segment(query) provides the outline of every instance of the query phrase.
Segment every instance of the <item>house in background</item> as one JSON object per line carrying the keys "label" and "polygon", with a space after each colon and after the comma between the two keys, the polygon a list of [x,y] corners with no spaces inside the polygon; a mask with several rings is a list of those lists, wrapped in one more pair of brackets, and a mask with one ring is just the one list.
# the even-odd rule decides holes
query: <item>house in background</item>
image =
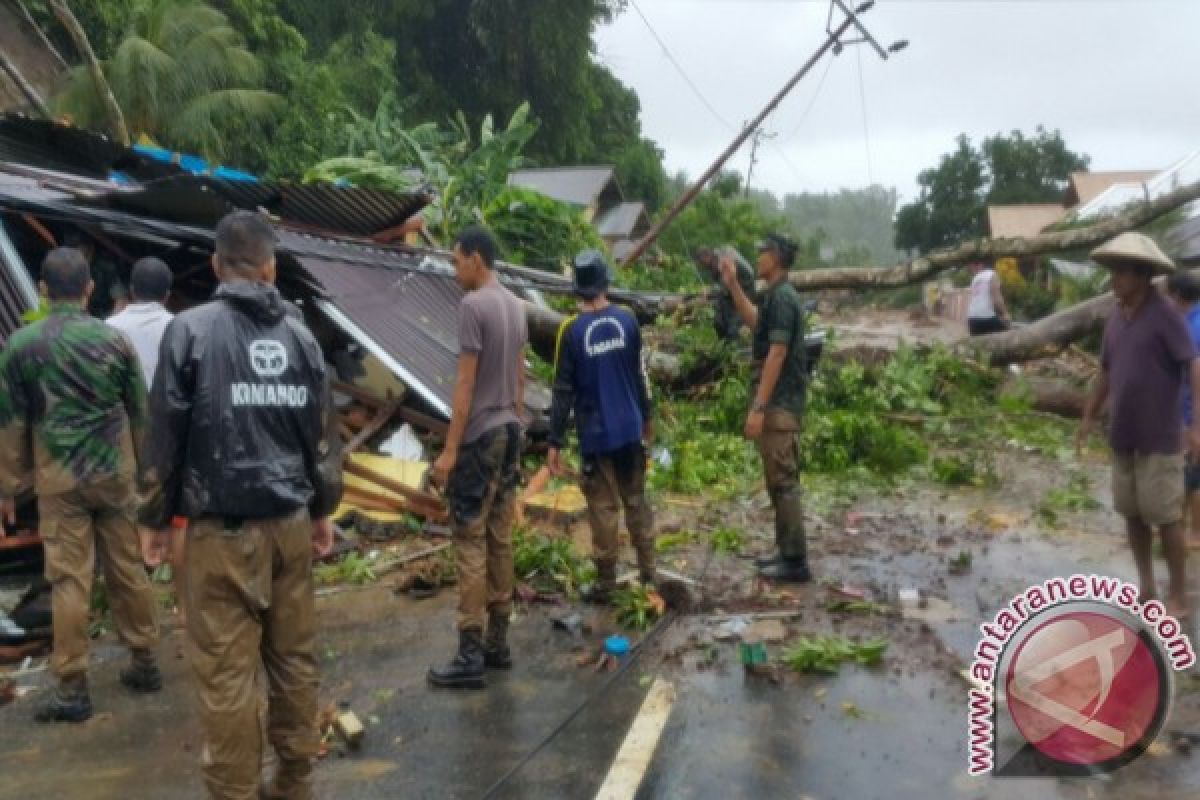
{"label": "house in background", "polygon": [[624,202],[608,210],[601,212],[594,222],[598,232],[608,246],[614,258],[622,262],[634,249],[638,243],[651,228],[651,221],[644,203],[640,202]]}
{"label": "house in background", "polygon": [[637,201],[627,201],[616,177],[615,168],[610,165],[521,169],[510,174],[507,181],[509,185],[533,190],[581,209],[585,218],[594,225],[616,259],[623,259],[633,248],[636,243],[650,228],[650,219],[644,203]]}

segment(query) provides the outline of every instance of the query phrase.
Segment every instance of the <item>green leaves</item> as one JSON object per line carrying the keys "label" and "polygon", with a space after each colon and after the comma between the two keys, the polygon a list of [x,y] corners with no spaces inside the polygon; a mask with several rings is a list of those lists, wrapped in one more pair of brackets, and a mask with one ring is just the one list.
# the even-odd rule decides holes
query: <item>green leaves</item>
{"label": "green leaves", "polygon": [[639,583],[613,591],[611,598],[617,621],[623,627],[639,631],[646,630],[665,613],[665,604],[662,598],[651,589]]}
{"label": "green leaves", "polygon": [[814,635],[798,638],[783,654],[783,662],[797,672],[813,673],[836,674],[842,663],[849,661],[865,666],[874,666],[881,662],[888,646],[887,639],[877,638],[858,643],[841,636]]}
{"label": "green leaves", "polygon": [[538,590],[548,592],[561,591],[571,596],[576,595],[580,587],[594,580],[595,569],[592,563],[578,554],[571,539],[567,537],[550,537],[518,529],[514,533],[514,565],[517,578],[532,585]]}

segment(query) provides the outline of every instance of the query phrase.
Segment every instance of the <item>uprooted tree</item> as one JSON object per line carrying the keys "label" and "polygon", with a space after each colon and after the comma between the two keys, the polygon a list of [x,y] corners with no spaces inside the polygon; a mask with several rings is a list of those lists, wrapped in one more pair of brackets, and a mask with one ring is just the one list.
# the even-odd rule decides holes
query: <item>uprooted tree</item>
{"label": "uprooted tree", "polygon": [[[898,288],[926,280],[977,259],[1035,256],[1073,251],[1097,246],[1121,233],[1142,227],[1200,198],[1199,181],[1178,188],[1151,201],[1131,206],[1120,213],[1089,225],[1022,238],[978,239],[933,252],[904,264],[887,267],[839,267],[797,271],[791,274],[791,282],[801,290]],[[987,357],[995,364],[1015,363],[1047,355],[1085,336],[1102,325],[1112,307],[1113,297],[1109,292],[1056,313],[1023,328],[964,341],[960,346],[968,352]],[[531,343],[544,358],[553,355],[555,337],[563,317],[552,310],[530,306],[528,317]]]}

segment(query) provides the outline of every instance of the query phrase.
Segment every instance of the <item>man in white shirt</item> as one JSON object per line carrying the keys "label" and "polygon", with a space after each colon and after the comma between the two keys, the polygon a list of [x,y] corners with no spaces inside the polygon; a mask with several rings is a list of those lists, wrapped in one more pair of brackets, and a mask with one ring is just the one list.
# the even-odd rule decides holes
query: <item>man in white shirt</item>
{"label": "man in white shirt", "polygon": [[1004,299],[999,278],[995,270],[981,262],[974,262],[969,266],[972,276],[969,292],[969,301],[967,317],[969,334],[973,336],[1006,331],[1009,327],[1009,314]]}
{"label": "man in white shirt", "polygon": [[140,361],[147,388],[151,387],[158,362],[159,348],[165,329],[174,316],[164,306],[172,285],[172,274],[169,267],[159,258],[147,257],[136,262],[132,270],[131,287],[133,301],[124,310],[108,319],[108,324],[126,334],[133,344]]}

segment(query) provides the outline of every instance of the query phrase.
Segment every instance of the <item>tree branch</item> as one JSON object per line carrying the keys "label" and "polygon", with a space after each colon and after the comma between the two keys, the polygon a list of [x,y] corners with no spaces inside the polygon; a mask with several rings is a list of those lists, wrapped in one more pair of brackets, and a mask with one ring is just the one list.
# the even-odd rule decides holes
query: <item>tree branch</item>
{"label": "tree branch", "polygon": [[44,117],[51,117],[50,112],[44,100],[34,86],[26,79],[17,66],[4,51],[0,49],[0,68],[24,95],[29,103]]}
{"label": "tree branch", "polygon": [[840,267],[811,270],[798,270],[791,273],[791,282],[798,288],[805,290],[860,288],[895,288],[919,282],[976,259],[1034,256],[1096,246],[1126,231],[1141,227],[1170,212],[1200,198],[1200,181],[1181,187],[1150,202],[1138,204],[1112,217],[1085,227],[1046,233],[1027,238],[979,239],[937,251],[908,263],[889,267]]}
{"label": "tree branch", "polygon": [[64,0],[47,0],[50,8],[71,37],[77,49],[84,60],[95,87],[98,96],[106,111],[113,134],[122,145],[128,147],[131,141],[122,111],[105,76],[86,34],[79,22]]}

